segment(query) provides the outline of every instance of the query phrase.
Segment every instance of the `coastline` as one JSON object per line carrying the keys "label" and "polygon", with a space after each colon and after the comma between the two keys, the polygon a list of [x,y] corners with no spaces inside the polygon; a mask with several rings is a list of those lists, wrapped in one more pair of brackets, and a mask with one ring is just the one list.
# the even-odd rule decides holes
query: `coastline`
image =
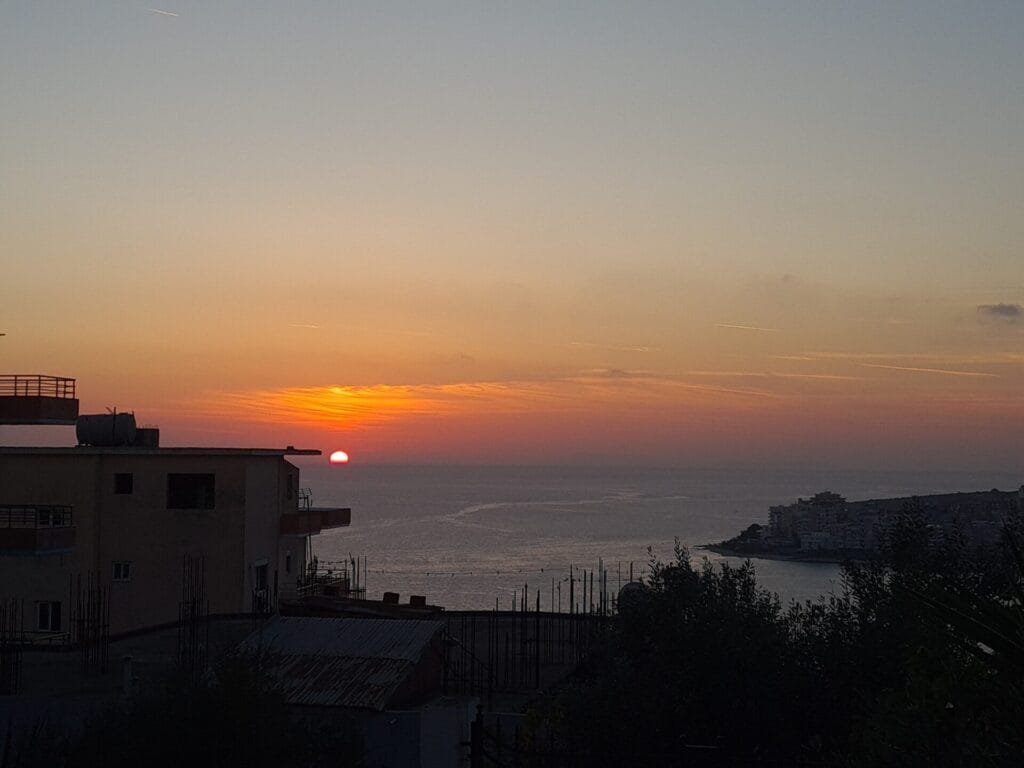
{"label": "coastline", "polygon": [[747,559],[758,559],[797,562],[839,564],[849,561],[863,560],[864,558],[853,557],[846,553],[834,552],[803,552],[797,551],[787,552],[760,550],[739,549],[720,544],[705,544],[694,547],[694,549],[712,552],[719,555]]}

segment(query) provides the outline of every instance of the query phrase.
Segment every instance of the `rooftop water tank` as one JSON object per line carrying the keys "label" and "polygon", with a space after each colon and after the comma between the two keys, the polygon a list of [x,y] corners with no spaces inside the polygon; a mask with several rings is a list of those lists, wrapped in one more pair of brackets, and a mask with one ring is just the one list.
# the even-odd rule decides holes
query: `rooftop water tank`
{"label": "rooftop water tank", "polygon": [[101,447],[129,446],[134,444],[137,430],[135,417],[133,413],[107,413],[109,414],[82,415],[78,417],[76,425],[76,434],[79,445]]}
{"label": "rooftop water tank", "polygon": [[159,428],[153,427],[137,427],[136,434],[133,444],[135,447],[154,448],[159,447],[159,436],[160,432]]}

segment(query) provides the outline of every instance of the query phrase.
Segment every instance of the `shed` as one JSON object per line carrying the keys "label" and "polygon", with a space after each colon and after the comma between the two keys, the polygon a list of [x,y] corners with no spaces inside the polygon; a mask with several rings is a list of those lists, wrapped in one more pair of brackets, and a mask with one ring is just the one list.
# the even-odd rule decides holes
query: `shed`
{"label": "shed", "polygon": [[284,617],[279,615],[248,636],[240,645],[241,650],[262,655],[268,663],[288,704],[297,706],[340,707],[378,711],[415,704],[437,694],[441,690],[443,668],[442,621],[348,618]]}

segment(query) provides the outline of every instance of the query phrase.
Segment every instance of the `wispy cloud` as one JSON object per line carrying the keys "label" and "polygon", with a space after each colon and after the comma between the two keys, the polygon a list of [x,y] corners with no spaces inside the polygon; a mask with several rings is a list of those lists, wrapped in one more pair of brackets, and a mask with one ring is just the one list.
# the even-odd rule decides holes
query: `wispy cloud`
{"label": "wispy cloud", "polygon": [[982,355],[934,353],[915,353],[911,352],[895,353],[869,352],[864,353],[854,352],[840,352],[812,351],[805,354],[811,360],[883,361],[906,361],[966,365],[998,365],[1017,364],[1024,361],[1024,355],[1012,353],[993,353]]}
{"label": "wispy cloud", "polygon": [[[731,387],[698,383],[687,380],[685,376],[660,375],[650,371],[634,371],[614,369],[602,369],[594,371],[589,371],[578,377],[568,380],[591,388],[591,393],[596,394],[601,398],[606,396],[609,403],[620,398],[626,390],[639,398],[637,402],[646,398],[670,403],[683,399],[682,393],[690,393],[737,396],[741,400],[748,400],[752,398],[766,398],[775,399],[785,397],[779,393],[746,387]],[[620,385],[628,389],[606,390],[604,384],[611,386]]]}
{"label": "wispy cloud", "polygon": [[654,375],[649,371],[621,369],[617,368],[599,368],[582,371],[581,376],[584,378],[601,378],[630,379],[649,378]]}
{"label": "wispy cloud", "polygon": [[434,335],[432,332],[428,331],[404,330],[398,329],[393,329],[389,330],[381,330],[380,333],[391,335],[403,336],[422,337],[429,337]]}
{"label": "wispy cloud", "polygon": [[1004,322],[1015,323],[1024,313],[1024,309],[1020,304],[1012,303],[998,303],[996,304],[985,304],[977,306],[977,312],[980,317],[984,319],[1006,321]]}
{"label": "wispy cloud", "polygon": [[763,398],[777,400],[783,399],[784,395],[777,393],[761,390],[749,389],[745,388],[743,389],[732,387],[710,386],[681,382],[678,382],[677,386],[681,388],[697,392],[716,394],[723,394],[736,395],[745,398]]}
{"label": "wispy cloud", "polygon": [[288,326],[294,328],[317,329],[321,328],[321,326],[317,324],[303,323],[289,323]]}
{"label": "wispy cloud", "polygon": [[916,367],[885,365],[881,364],[861,363],[862,366],[871,368],[921,373],[968,377],[995,378],[1000,378],[997,374],[956,370]]}
{"label": "wispy cloud", "polygon": [[568,344],[569,347],[589,349],[598,349],[629,352],[646,353],[660,351],[659,348],[645,345],[627,346],[620,346],[577,341],[573,341]]}
{"label": "wispy cloud", "polygon": [[144,9],[152,13],[168,17],[179,17],[178,13],[173,12],[161,9],[148,7],[149,8]]}
{"label": "wispy cloud", "polygon": [[695,376],[747,378],[766,378],[834,381],[863,381],[863,377],[833,374],[818,374],[790,373],[766,371],[725,371],[703,370],[686,371],[686,375]]}
{"label": "wispy cloud", "polygon": [[747,325],[726,323],[717,323],[714,327],[729,329],[733,329],[760,332],[778,332],[782,329],[767,327],[751,326]]}

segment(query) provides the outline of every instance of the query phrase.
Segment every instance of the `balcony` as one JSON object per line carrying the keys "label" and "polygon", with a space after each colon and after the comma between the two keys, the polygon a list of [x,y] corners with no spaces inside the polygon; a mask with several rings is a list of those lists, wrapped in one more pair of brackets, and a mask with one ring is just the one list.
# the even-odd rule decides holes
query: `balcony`
{"label": "balcony", "polygon": [[[356,599],[365,599],[366,593],[366,588],[360,584],[360,578],[354,563],[341,563],[341,569],[326,569],[318,568],[314,562],[304,575],[300,575],[297,581],[295,596],[299,598],[306,598],[319,596],[326,597],[346,597]],[[349,571],[349,565],[353,565],[353,573]]]}
{"label": "balcony", "polygon": [[281,515],[280,535],[292,535],[303,536],[320,534],[323,530],[349,526],[351,522],[351,508],[344,508],[308,507],[293,513],[288,513]]}
{"label": "balcony", "polygon": [[38,375],[0,375],[0,425],[75,425],[78,416],[79,402],[76,396],[76,381],[72,378]]}
{"label": "balcony", "polygon": [[73,525],[72,508],[68,506],[6,505],[0,507],[0,555],[35,555],[66,554],[72,551],[75,541],[75,529]]}

